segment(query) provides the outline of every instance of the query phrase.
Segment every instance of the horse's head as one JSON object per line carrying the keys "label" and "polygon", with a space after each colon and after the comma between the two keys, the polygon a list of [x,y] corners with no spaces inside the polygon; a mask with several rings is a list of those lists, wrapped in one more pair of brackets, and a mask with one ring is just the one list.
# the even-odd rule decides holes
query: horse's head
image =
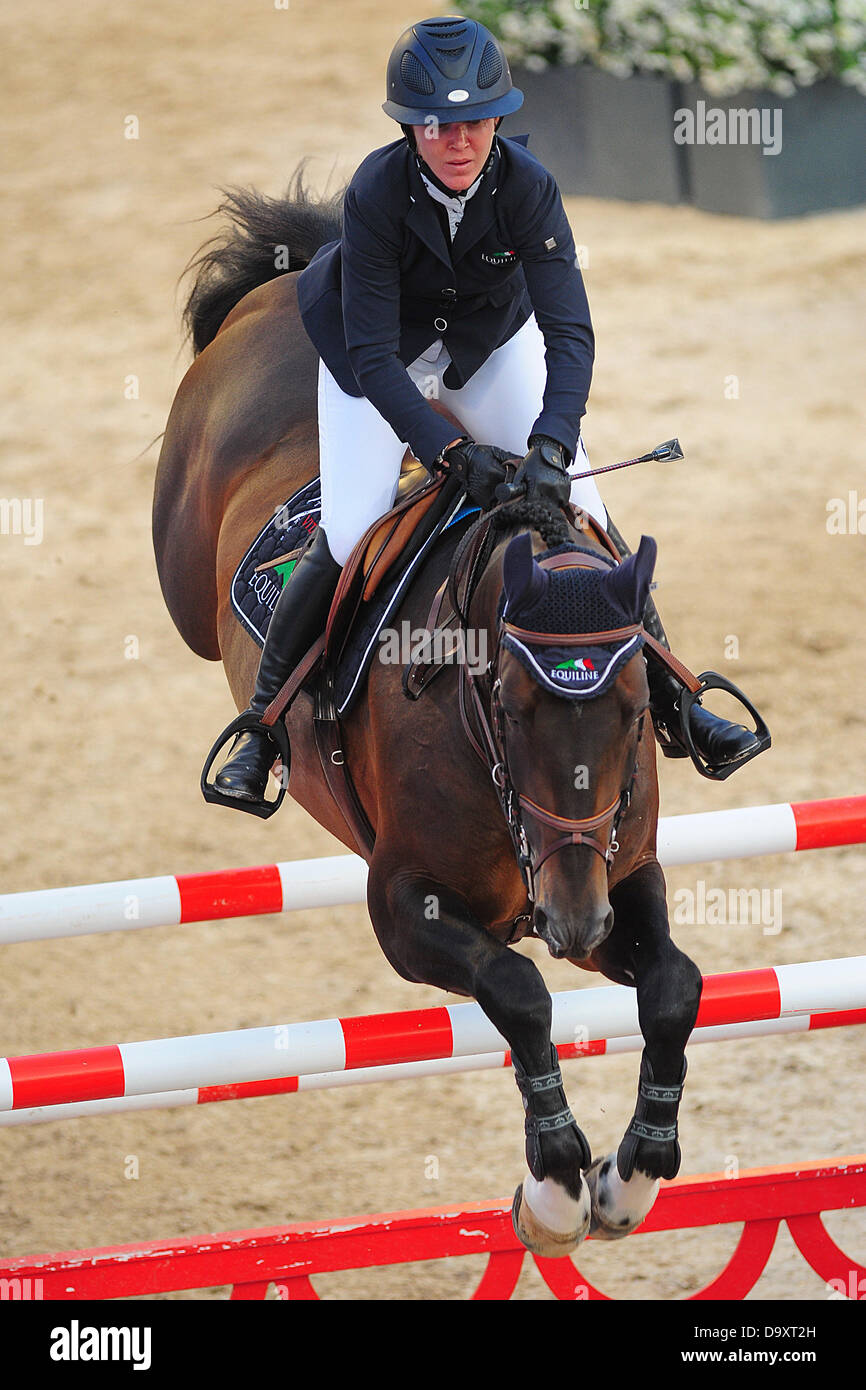
{"label": "horse's head", "polygon": [[535,558],[529,533],[523,532],[509,543],[503,558],[503,595],[499,654],[492,695],[492,713],[502,755],[501,779],[512,793],[513,831],[520,844],[534,904],[533,927],[556,957],[586,958],[611,930],[613,916],[608,897],[608,880],[620,819],[627,809],[649,697],[641,625],[656,557],[656,541],[643,536],[638,552],[616,567],[573,545],[561,545]]}

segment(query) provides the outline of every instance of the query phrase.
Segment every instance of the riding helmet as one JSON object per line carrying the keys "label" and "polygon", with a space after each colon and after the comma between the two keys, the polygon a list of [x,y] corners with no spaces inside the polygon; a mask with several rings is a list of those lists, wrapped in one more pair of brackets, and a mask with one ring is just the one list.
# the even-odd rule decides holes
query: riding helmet
{"label": "riding helmet", "polygon": [[504,116],[518,109],[523,104],[523,93],[513,86],[506,56],[500,43],[486,27],[475,21],[453,15],[425,20],[412,26],[400,36],[392,51],[387,68],[387,99],[383,104],[384,112],[402,125],[424,124],[432,118],[444,124]]}

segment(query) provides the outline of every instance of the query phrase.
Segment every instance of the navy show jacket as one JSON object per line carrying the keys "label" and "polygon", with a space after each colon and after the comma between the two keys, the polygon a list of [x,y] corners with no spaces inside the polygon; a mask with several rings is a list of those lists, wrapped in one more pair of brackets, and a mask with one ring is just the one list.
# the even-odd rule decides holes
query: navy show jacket
{"label": "navy show jacket", "polygon": [[[461,388],[496,349],[510,339],[534,312],[544,338],[547,376],[541,412],[530,432],[549,435],[574,452],[591,382],[594,341],[589,309],[572,235],[554,178],[520,141],[496,136],[493,161],[466,207],[451,244],[443,208],[428,194],[413,153],[403,138],[372,152],[358,168],[345,193],[342,238],[322,247],[298,277],[299,308],[307,333],[342,390],[355,397],[365,396],[427,467],[454,436],[454,427],[434,411],[404,368],[441,336],[452,359],[443,378],[448,389]],[[481,442],[498,444],[494,436]]]}

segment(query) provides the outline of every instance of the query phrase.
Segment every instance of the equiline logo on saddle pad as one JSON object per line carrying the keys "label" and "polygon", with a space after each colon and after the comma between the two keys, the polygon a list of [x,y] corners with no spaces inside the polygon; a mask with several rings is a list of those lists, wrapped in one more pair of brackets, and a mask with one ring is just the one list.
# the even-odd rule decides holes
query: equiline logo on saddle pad
{"label": "equiline logo on saddle pad", "polygon": [[321,514],[321,496],[320,479],[317,475],[277,510],[253,542],[237,569],[231,585],[231,604],[235,615],[259,646],[263,647],[269,622],[283,587],[296,562],[288,556],[303,545],[316,528]]}

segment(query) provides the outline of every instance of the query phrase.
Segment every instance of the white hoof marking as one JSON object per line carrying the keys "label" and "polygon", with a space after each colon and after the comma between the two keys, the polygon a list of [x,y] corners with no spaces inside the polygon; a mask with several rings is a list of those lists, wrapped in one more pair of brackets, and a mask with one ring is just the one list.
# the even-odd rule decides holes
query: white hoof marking
{"label": "white hoof marking", "polygon": [[591,1197],[586,1181],[582,1180],[580,1200],[573,1199],[560,1184],[549,1177],[539,1182],[529,1173],[523,1183],[524,1199],[535,1217],[548,1229],[559,1234],[570,1234],[589,1224],[591,1212]]}
{"label": "white hoof marking", "polygon": [[618,1235],[627,1235],[639,1225],[653,1206],[659,1191],[659,1180],[637,1170],[627,1182],[622,1179],[618,1172],[615,1152],[599,1162],[592,1179],[594,1223],[602,1233],[614,1238]]}

